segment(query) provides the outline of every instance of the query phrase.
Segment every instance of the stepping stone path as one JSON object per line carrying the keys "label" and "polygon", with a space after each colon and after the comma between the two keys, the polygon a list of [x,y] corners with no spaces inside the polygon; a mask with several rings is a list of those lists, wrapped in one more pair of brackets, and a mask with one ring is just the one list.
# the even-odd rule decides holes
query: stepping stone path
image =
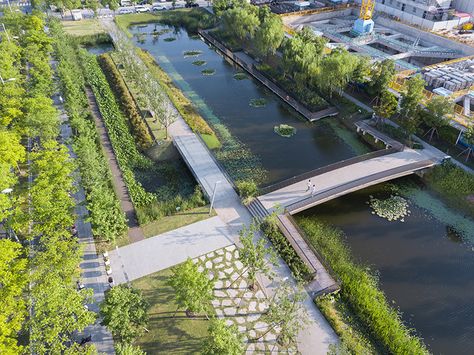
{"label": "stepping stone path", "polygon": [[242,275],[244,267],[239,258],[239,252],[234,244],[199,257],[192,261],[199,264],[199,270],[206,270],[210,278],[215,277],[214,299],[212,303],[218,318],[225,319],[227,325],[235,325],[239,332],[243,333],[246,344],[246,353],[297,353],[297,349],[282,347],[276,341],[278,334],[275,330],[268,331],[268,325],[261,316],[266,312],[269,303],[264,292],[257,287],[254,291],[248,288],[247,272]]}

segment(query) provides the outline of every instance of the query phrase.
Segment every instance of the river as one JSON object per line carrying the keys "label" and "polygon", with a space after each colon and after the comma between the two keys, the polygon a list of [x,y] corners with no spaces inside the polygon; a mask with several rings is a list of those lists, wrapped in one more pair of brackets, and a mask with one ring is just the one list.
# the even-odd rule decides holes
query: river
{"label": "river", "polygon": [[[367,202],[371,196],[388,198],[388,183],[351,194],[314,208],[303,213],[326,221],[342,229],[347,234],[347,242],[352,248],[354,257],[378,272],[381,286],[390,301],[401,310],[404,321],[422,336],[432,352],[439,354],[457,354],[472,353],[474,345],[474,221],[451,210],[425,188],[418,178],[410,177],[394,182],[400,194],[408,200],[411,213],[404,221],[391,222],[373,214]],[[201,40],[190,36],[184,31],[153,37],[150,33],[164,26],[149,24],[130,28],[132,33],[143,33],[141,37],[134,39],[138,46],[149,51],[197,107],[208,122],[221,123],[254,154],[267,172],[265,185],[368,151],[352,134],[330,119],[311,124],[304,120],[272,94],[252,80],[236,80],[233,75],[238,71]],[[298,130],[292,138],[283,138],[273,133],[273,127],[281,123],[292,125]],[[266,98],[267,106],[259,108],[249,106],[250,99]],[[201,50],[199,57],[185,58],[184,51]],[[215,75],[205,77],[200,71],[205,68],[215,69]],[[192,64],[197,59],[207,63],[203,67]],[[168,41],[163,38],[175,38]]]}

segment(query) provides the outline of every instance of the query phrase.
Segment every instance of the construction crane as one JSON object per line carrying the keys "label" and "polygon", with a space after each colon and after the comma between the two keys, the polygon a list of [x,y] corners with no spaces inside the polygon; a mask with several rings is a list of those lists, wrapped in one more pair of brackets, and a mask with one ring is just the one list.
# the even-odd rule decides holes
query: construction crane
{"label": "construction crane", "polygon": [[362,0],[362,1],[359,18],[363,20],[371,20],[372,18],[373,12],[375,5],[375,0]]}
{"label": "construction crane", "polygon": [[351,32],[355,35],[358,36],[368,35],[371,34],[374,28],[374,22],[372,19],[373,14],[375,5],[375,0],[362,0],[359,18],[355,21],[353,29]]}

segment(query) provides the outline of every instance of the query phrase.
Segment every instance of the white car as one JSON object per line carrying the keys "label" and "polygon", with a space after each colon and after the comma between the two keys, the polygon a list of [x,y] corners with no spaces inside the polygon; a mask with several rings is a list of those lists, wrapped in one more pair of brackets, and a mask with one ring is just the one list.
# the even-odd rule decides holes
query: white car
{"label": "white car", "polygon": [[132,8],[122,8],[118,10],[118,13],[121,14],[129,14],[134,13],[134,9]]}
{"label": "white car", "polygon": [[166,7],[162,5],[155,5],[152,7],[152,11],[161,11],[166,10]]}
{"label": "white car", "polygon": [[141,13],[150,12],[150,8],[146,6],[142,5],[137,5],[136,7],[135,5],[135,10],[137,13]]}

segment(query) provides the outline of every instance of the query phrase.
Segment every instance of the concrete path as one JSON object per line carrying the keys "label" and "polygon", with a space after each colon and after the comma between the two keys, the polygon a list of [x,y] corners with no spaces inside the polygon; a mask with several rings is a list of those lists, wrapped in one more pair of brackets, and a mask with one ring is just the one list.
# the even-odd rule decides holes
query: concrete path
{"label": "concrete path", "polygon": [[[73,195],[76,201],[75,212],[77,217],[76,224],[79,240],[84,249],[83,260],[80,265],[81,271],[81,280],[85,287],[93,290],[94,303],[88,304],[89,310],[99,313],[99,305],[104,298],[104,292],[109,288],[103,260],[97,256],[90,223],[85,221],[89,215],[85,205],[86,200],[84,191],[80,185],[80,176],[74,181],[79,190]],[[84,337],[91,335],[98,352],[102,354],[114,354],[114,342],[112,336],[105,326],[100,325],[100,318],[98,318],[94,324],[86,328],[82,333]],[[72,136],[72,131],[68,122],[68,118],[63,106],[56,95],[54,103],[60,114],[60,122],[61,120],[60,133],[62,141],[65,145]],[[76,158],[71,145],[67,144],[71,157]]]}
{"label": "concrete path", "polygon": [[135,210],[116,158],[102,117],[94,95],[90,88],[86,88],[86,92],[90,108],[93,116],[100,141],[105,153],[112,175],[112,182],[114,186],[114,189],[120,201],[121,210],[126,214],[128,229],[128,235],[131,242],[139,241],[144,239],[144,235],[138,223]]}
{"label": "concrete path", "polygon": [[[311,183],[315,185],[317,190],[315,196],[319,193],[329,190],[341,185],[348,184],[359,179],[395,168],[426,160],[430,158],[419,152],[411,149],[406,149],[405,151],[374,158],[330,171],[320,175],[311,178]],[[270,211],[277,205],[284,207],[305,199],[311,196],[311,191],[308,191],[307,184],[308,181],[302,181],[269,193],[258,198],[266,209]]]}
{"label": "concrete path", "polygon": [[139,278],[173,266],[183,262],[188,258],[192,259],[215,250],[234,244],[233,236],[218,216],[205,220],[150,238],[110,251],[109,255],[115,283],[120,284],[132,281]]}

